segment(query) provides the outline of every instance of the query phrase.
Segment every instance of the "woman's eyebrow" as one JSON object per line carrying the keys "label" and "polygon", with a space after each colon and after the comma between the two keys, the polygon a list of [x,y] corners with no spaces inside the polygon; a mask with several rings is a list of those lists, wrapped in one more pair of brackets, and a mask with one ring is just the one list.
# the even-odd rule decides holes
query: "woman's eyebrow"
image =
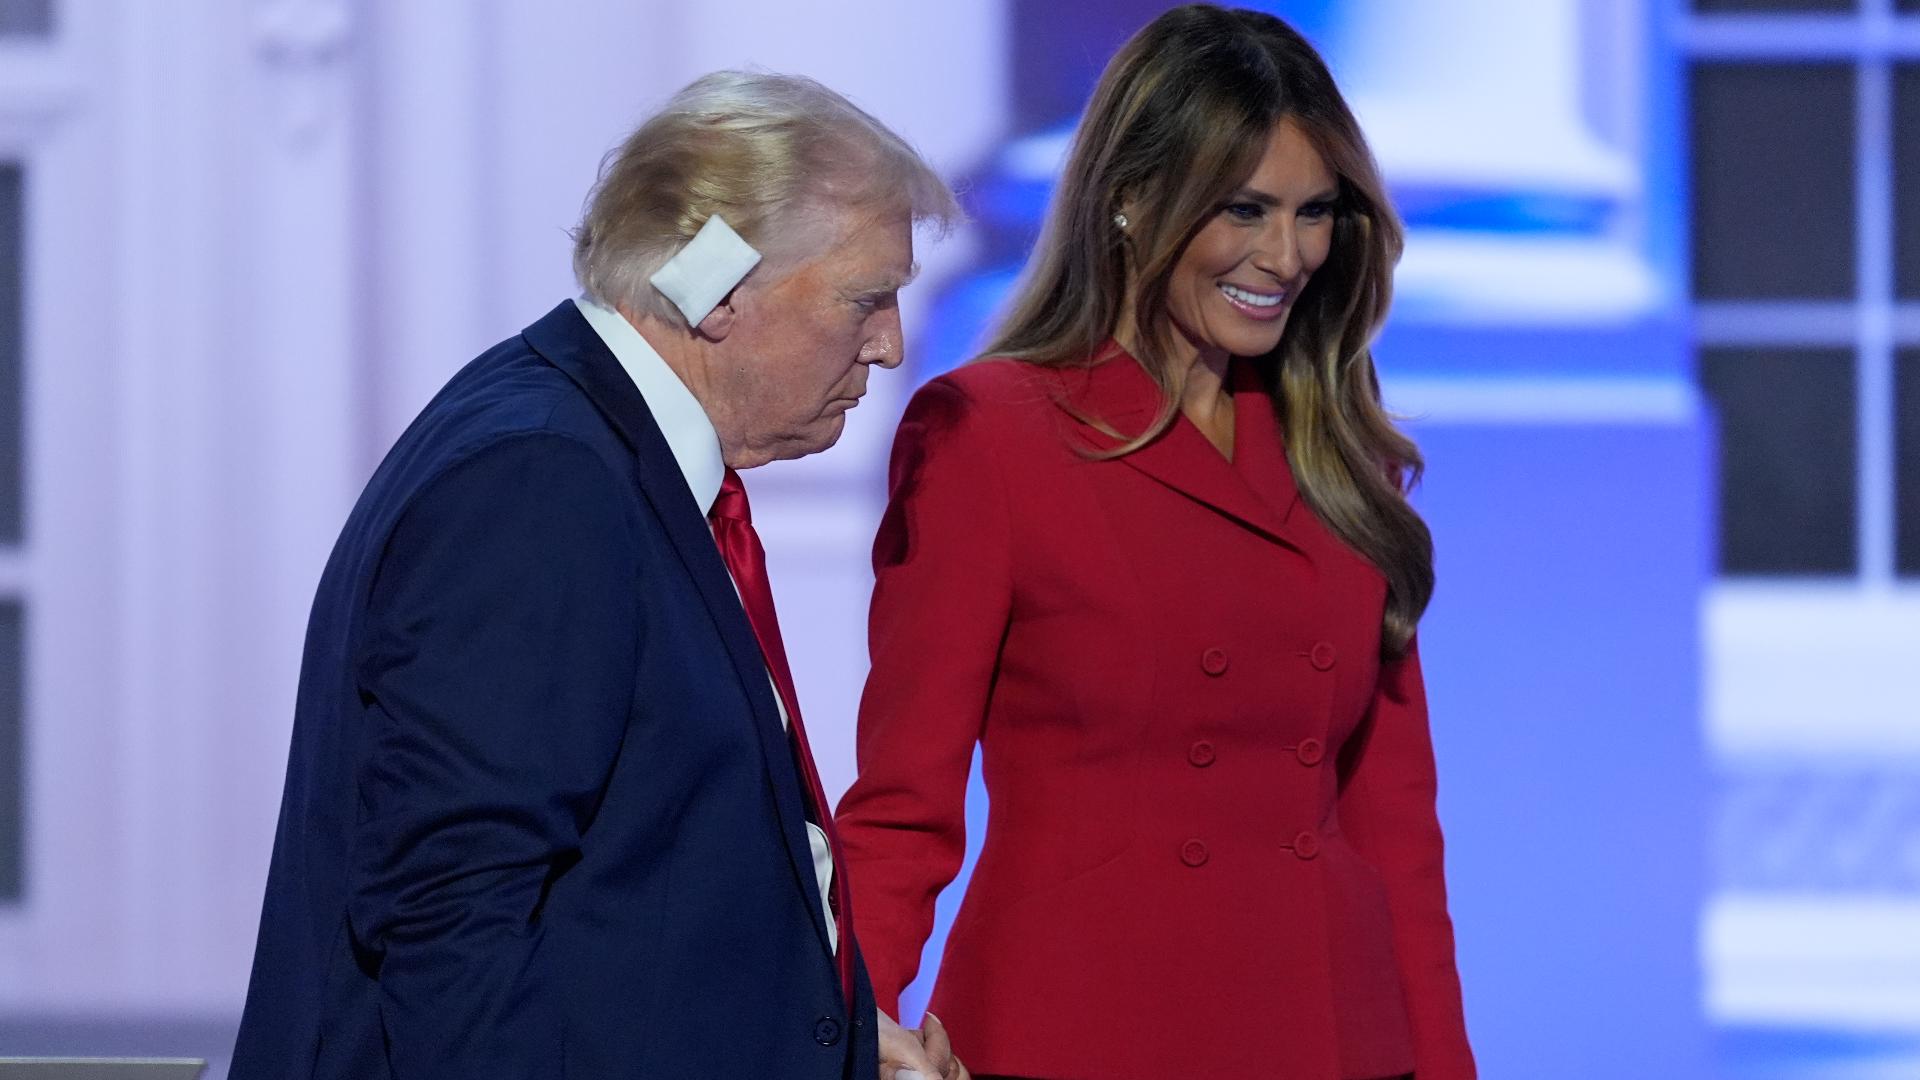
{"label": "woman's eyebrow", "polygon": [[[1235,194],[1234,201],[1254,202],[1267,207],[1276,207],[1282,205],[1283,200],[1276,196],[1255,188],[1245,187]],[[1323,203],[1338,200],[1338,191],[1334,188],[1329,188],[1309,199],[1304,203]]]}

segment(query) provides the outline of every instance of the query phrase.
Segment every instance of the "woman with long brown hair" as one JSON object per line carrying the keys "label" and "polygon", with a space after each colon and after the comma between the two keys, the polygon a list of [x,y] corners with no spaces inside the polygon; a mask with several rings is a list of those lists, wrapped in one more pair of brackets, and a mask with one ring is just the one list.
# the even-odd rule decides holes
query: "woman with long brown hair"
{"label": "woman with long brown hair", "polygon": [[1274,16],[1194,4],[1165,13],[1112,59],[1080,124],[1043,239],[988,357],[928,383],[907,408],[893,451],[890,505],[876,542],[870,676],[859,719],[859,777],[839,807],[858,933],[881,1007],[891,1012],[916,971],[938,896],[963,861],[965,781],[974,743],[981,743],[992,812],[983,850],[946,948],[932,1002],[959,1051],[983,1074],[1127,1080],[1242,1074],[1292,1078],[1473,1077],[1447,914],[1433,760],[1414,630],[1434,586],[1430,534],[1405,496],[1422,462],[1382,408],[1369,346],[1386,313],[1402,233],[1359,127],[1314,48]]}

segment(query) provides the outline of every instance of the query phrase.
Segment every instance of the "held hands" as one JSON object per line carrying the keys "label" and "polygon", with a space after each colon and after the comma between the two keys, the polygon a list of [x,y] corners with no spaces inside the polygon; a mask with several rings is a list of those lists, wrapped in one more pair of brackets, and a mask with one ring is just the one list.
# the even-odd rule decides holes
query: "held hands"
{"label": "held hands", "polygon": [[878,1015],[879,1080],[970,1080],[970,1073],[953,1053],[943,1025],[935,1015],[926,1013],[921,1029],[904,1029],[882,1010]]}

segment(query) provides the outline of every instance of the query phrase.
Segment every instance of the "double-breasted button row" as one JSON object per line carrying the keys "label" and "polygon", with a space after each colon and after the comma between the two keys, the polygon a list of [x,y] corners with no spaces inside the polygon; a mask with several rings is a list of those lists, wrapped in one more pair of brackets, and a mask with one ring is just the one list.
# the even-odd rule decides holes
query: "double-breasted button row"
{"label": "double-breasted button row", "polygon": [[1323,742],[1317,738],[1309,737],[1297,744],[1283,748],[1294,752],[1297,759],[1303,766],[1310,767],[1316,766],[1323,760],[1325,751]]}
{"label": "double-breasted button row", "polygon": [[1304,830],[1296,834],[1291,843],[1284,843],[1280,846],[1291,849],[1298,859],[1305,860],[1310,860],[1316,857],[1320,851],[1320,841],[1317,835],[1311,831]]}
{"label": "double-breasted button row", "polygon": [[[1291,850],[1299,860],[1313,860],[1321,851],[1321,842],[1317,834],[1309,830],[1299,831],[1289,842],[1283,842],[1279,846]],[[1206,864],[1211,856],[1206,844],[1198,839],[1189,839],[1181,846],[1179,856],[1181,861],[1189,867],[1197,868]]]}
{"label": "double-breasted button row", "polygon": [[[1208,676],[1217,677],[1224,675],[1230,666],[1230,659],[1224,648],[1212,647],[1203,651],[1200,657],[1200,666]],[[1331,643],[1322,641],[1316,644],[1305,654],[1314,668],[1321,671],[1331,670],[1337,662],[1337,651]]]}
{"label": "double-breasted button row", "polygon": [[[1316,766],[1324,759],[1325,753],[1324,745],[1320,739],[1310,737],[1297,744],[1288,746],[1283,749],[1293,752],[1302,766],[1311,767]],[[1192,766],[1200,768],[1208,767],[1217,760],[1217,752],[1213,743],[1208,740],[1197,740],[1190,745],[1187,752],[1187,759]]]}
{"label": "double-breasted button row", "polygon": [[[1224,675],[1230,666],[1230,661],[1225,649],[1212,647],[1203,651],[1200,658],[1200,666],[1207,675],[1217,677]],[[1337,662],[1337,651],[1331,643],[1322,641],[1316,644],[1305,654],[1314,668],[1321,671],[1331,670]]]}

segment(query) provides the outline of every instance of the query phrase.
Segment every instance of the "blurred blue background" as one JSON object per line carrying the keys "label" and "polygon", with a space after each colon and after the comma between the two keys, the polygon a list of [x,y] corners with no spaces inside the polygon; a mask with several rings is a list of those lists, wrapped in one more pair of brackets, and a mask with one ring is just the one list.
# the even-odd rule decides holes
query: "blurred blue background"
{"label": "blurred blue background", "polygon": [[[1265,4],[1319,42],[1364,123],[1410,228],[1394,317],[1376,350],[1386,392],[1429,458],[1419,502],[1436,531],[1441,586],[1423,629],[1467,1015],[1485,1077],[1861,1080],[1920,1076],[1920,276],[1920,0],[1275,0]],[[843,90],[913,141],[960,186],[970,225],[919,252],[926,271],[907,297],[909,364],[881,380],[833,453],[756,472],[755,493],[820,762],[830,792],[850,782],[872,535],[893,419],[913,386],[971,356],[1034,241],[1069,132],[1106,56],[1168,3],[987,0],[962,4],[452,0],[0,0],[0,1053],[226,1053],[237,1021],[279,793],[301,629],[325,553],[366,475],[404,422],[462,362],[572,293],[566,237],[601,154],[664,96],[707,69],[750,65],[806,73]],[[936,935],[902,1020],[920,1009],[940,953]],[[1254,1003],[1221,1002],[1237,1023],[1260,1023]],[[990,809],[973,790],[974,842]]]}

